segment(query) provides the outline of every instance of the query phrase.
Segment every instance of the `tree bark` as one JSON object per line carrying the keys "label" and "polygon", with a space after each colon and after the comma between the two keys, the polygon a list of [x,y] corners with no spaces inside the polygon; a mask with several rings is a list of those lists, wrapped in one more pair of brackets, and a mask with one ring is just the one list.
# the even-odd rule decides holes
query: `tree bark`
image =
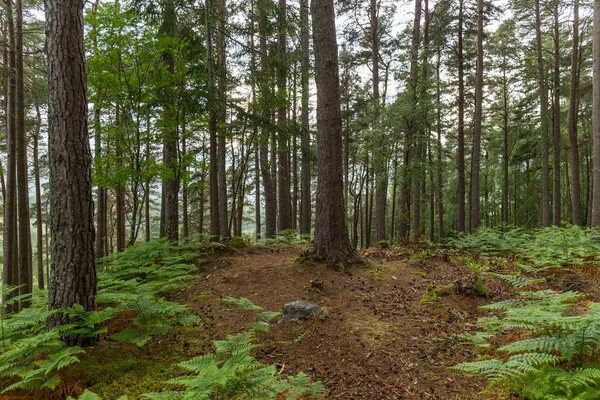
{"label": "tree bark", "polygon": [[463,18],[464,0],[459,0],[458,33],[457,53],[458,63],[458,158],[457,162],[458,174],[458,232],[462,233],[466,232],[465,225],[465,216],[466,212],[465,197],[465,189],[466,185],[465,174],[465,148],[464,117],[464,66],[463,43]]}
{"label": "tree bark", "polygon": [[[46,4],[46,20],[48,68],[48,140],[50,175],[50,200],[52,253],[48,303],[51,310],[67,308],[79,303],[87,312],[96,309],[95,296],[97,287],[94,251],[94,236],[91,170],[91,156],[88,132],[85,57],[83,42],[83,3],[77,0],[48,0]],[[62,313],[55,313],[48,320],[48,327],[69,323],[69,317]]]}
{"label": "tree bark", "polygon": [[417,117],[418,107],[418,66],[420,31],[421,9],[421,0],[415,0],[415,8],[412,35],[411,53],[410,76],[410,89],[413,104],[412,105],[413,109],[406,135],[409,143],[409,147],[412,151],[412,176],[410,177],[412,182],[412,218],[411,222],[412,240],[418,242],[422,233],[421,230],[421,169],[422,159],[422,136],[421,127],[417,126],[419,122]]}
{"label": "tree bark", "polygon": [[550,225],[549,190],[549,173],[548,156],[549,152],[548,145],[548,107],[547,92],[545,80],[544,65],[541,31],[540,0],[536,0],[535,4],[536,26],[536,48],[537,56],[538,84],[540,103],[540,129],[542,153],[541,201],[540,216],[541,226],[546,227]]}
{"label": "tree bark", "polygon": [[41,115],[39,106],[36,104],[36,122],[35,133],[33,136],[33,163],[35,183],[36,209],[36,217],[37,239],[36,244],[38,288],[43,290],[45,287],[44,271],[43,256],[43,225],[41,199],[40,167],[39,162],[39,142],[41,123]]}
{"label": "tree bark", "polygon": [[593,182],[592,211],[591,226],[594,227],[600,226],[600,0],[594,0],[593,5],[594,12],[593,19],[593,112],[592,110],[593,118]]}
{"label": "tree bark", "polygon": [[[6,86],[6,99],[5,103],[6,111],[7,160],[6,169],[6,194],[4,202],[4,227],[3,250],[3,282],[8,285],[19,286],[18,261],[17,191],[16,130],[16,98],[15,93],[16,89],[15,68],[14,24],[11,0],[5,0],[7,25],[7,30],[5,37],[7,45],[5,51],[5,65],[7,71]],[[15,303],[11,306],[6,306],[5,311],[19,312],[19,304]],[[13,293],[9,296],[4,296],[3,303],[17,293]]]}
{"label": "tree bark", "polygon": [[579,58],[578,54],[579,46],[579,0],[575,0],[574,7],[573,38],[571,61],[570,100],[570,104],[568,116],[568,131],[570,143],[571,159],[572,203],[573,225],[582,225],[581,210],[580,164],[579,157],[579,150],[577,130],[577,114],[579,106],[579,85],[578,70]]}
{"label": "tree bark", "polygon": [[277,112],[279,128],[278,137],[278,177],[279,183],[278,188],[279,228],[281,231],[292,229],[292,209],[291,205],[290,172],[289,137],[287,123],[287,71],[288,67],[286,46],[287,48],[287,41],[286,32],[287,28],[286,7],[286,0],[279,0],[278,21],[278,36],[277,51],[278,55],[277,72],[278,99],[279,105]]}
{"label": "tree bark", "polygon": [[560,102],[560,46],[559,17],[558,7],[560,2],[558,0],[555,2],[554,15],[554,81],[553,85],[554,95],[553,122],[553,221],[554,225],[559,226],[561,222],[561,184],[560,169],[561,145],[561,128],[560,121],[561,117]]}
{"label": "tree bark", "polygon": [[315,47],[315,77],[317,89],[318,170],[317,193],[317,206],[313,255],[318,259],[325,259],[335,263],[359,260],[358,255],[351,246],[348,235],[344,199],[341,120],[338,52],[335,29],[335,17],[333,0],[313,0],[311,5],[313,38]]}
{"label": "tree bark", "polygon": [[478,0],[477,38],[477,57],[476,76],[475,99],[475,125],[473,137],[473,142],[470,186],[470,232],[473,233],[479,228],[480,222],[480,206],[479,202],[480,186],[480,170],[481,148],[482,124],[483,86],[483,0]]}
{"label": "tree bark", "polygon": [[220,235],[223,237],[230,237],[231,233],[229,229],[228,218],[228,202],[226,172],[226,137],[227,133],[226,116],[226,92],[227,78],[226,55],[226,25],[227,21],[226,0],[218,0],[218,29],[216,33],[216,49],[218,57],[217,62],[218,67],[216,75],[217,87],[217,103],[218,151],[218,165],[217,172],[218,176],[219,206],[219,217]]}
{"label": "tree bark", "polygon": [[311,230],[311,188],[310,182],[311,178],[310,147],[309,114],[309,70],[310,66],[309,53],[309,19],[308,0],[301,0],[300,10],[301,14],[301,117],[301,161],[302,165],[301,172],[301,213],[300,234],[310,234]]}

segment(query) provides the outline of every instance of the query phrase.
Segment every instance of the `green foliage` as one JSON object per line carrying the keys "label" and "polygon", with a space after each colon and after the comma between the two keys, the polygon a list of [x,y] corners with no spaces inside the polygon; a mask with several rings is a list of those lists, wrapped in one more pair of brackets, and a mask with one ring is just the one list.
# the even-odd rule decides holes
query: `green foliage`
{"label": "green foliage", "polygon": [[[233,335],[227,336],[226,340],[212,341],[215,351],[178,364],[188,374],[169,380],[170,384],[185,387],[185,392],[169,391],[158,393],[150,393],[143,395],[148,399],[191,399],[195,400],[210,399],[276,399],[285,394],[284,399],[315,398],[324,396],[324,386],[319,382],[312,382],[308,376],[302,373],[288,377],[278,374],[275,365],[265,365],[254,358],[252,352],[260,347],[257,336],[258,330],[268,330],[270,321],[278,316],[278,312],[262,312],[256,315],[246,331]],[[245,311],[262,310],[262,308],[252,304],[250,300],[243,298],[238,299],[227,297],[222,301],[227,304],[238,306]]]}
{"label": "green foliage", "polygon": [[520,391],[526,398],[537,399],[575,399],[598,398],[600,383],[600,375],[596,366],[588,364],[589,360],[594,358],[600,349],[600,303],[590,303],[584,312],[576,312],[575,301],[582,295],[575,292],[558,293],[550,290],[531,292],[521,292],[518,299],[499,302],[482,307],[482,309],[503,312],[501,318],[495,317],[480,318],[479,323],[487,331],[476,333],[475,338],[486,338],[501,333],[519,329],[529,333],[530,337],[496,348],[497,352],[510,354],[507,360],[495,359],[460,364],[452,368],[456,370],[486,376],[494,383]]}
{"label": "green foliage", "polygon": [[[163,240],[156,240],[151,242],[141,243],[100,262],[98,267],[99,291],[96,299],[100,308],[96,311],[85,311],[83,307],[77,304],[68,309],[48,311],[47,292],[37,290],[30,298],[32,305],[15,314],[3,316],[0,334],[0,344],[3,351],[0,355],[0,377],[10,378],[12,383],[4,391],[23,389],[56,388],[60,381],[58,372],[71,365],[79,363],[79,356],[85,353],[80,347],[67,345],[62,339],[93,340],[106,333],[108,321],[124,312],[133,313],[130,326],[112,336],[116,339],[142,346],[148,343],[154,336],[166,334],[177,326],[188,326],[199,322],[198,316],[192,315],[189,307],[165,300],[163,296],[185,288],[187,282],[194,277],[190,274],[196,267],[189,263],[217,247],[202,241],[190,241],[178,248]],[[46,331],[46,321],[53,313],[63,313],[70,323]]]}

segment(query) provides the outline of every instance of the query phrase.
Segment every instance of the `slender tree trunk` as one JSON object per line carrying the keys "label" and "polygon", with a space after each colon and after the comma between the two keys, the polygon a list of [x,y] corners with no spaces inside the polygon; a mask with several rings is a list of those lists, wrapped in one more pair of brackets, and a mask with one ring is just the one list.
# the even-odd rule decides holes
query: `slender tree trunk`
{"label": "slender tree trunk", "polygon": [[412,182],[412,240],[419,241],[421,234],[421,203],[422,155],[422,135],[421,128],[418,124],[417,112],[418,102],[418,67],[421,13],[421,0],[415,0],[415,8],[412,35],[410,72],[410,90],[413,103],[412,105],[413,109],[406,135],[409,140],[409,148],[413,149],[412,172],[411,178]]}
{"label": "slender tree trunk", "polygon": [[579,47],[579,0],[575,0],[574,7],[573,40],[571,59],[570,103],[568,118],[568,131],[571,149],[571,162],[572,166],[571,170],[572,192],[572,202],[573,224],[578,225],[582,225],[581,210],[580,164],[579,157],[579,149],[577,133],[577,116],[579,101],[579,86],[578,71],[579,57],[578,53]]}
{"label": "slender tree trunk", "polygon": [[441,91],[440,86],[441,80],[440,76],[441,60],[441,47],[438,47],[437,52],[436,75],[436,114],[437,136],[437,188],[438,228],[438,239],[441,243],[445,237],[444,226],[443,186],[444,182],[443,175],[443,170],[442,141],[441,134],[442,130],[441,125]]}
{"label": "slender tree trunk", "polygon": [[480,222],[479,202],[480,186],[480,169],[482,125],[483,85],[483,0],[478,0],[477,38],[477,59],[476,76],[475,99],[475,126],[473,138],[473,143],[470,186],[470,232],[473,233],[479,228]]}
{"label": "slender tree trunk", "polygon": [[594,12],[593,17],[593,106],[592,110],[593,118],[593,182],[592,211],[591,226],[594,227],[600,226],[600,0],[594,0],[593,5]]}
{"label": "slender tree trunk", "polygon": [[[46,20],[48,67],[48,146],[49,150],[52,257],[48,302],[50,310],[67,308],[79,303],[87,312],[95,309],[96,279],[96,267],[94,253],[94,233],[91,170],[91,157],[88,130],[85,62],[83,40],[84,27],[83,20],[83,3],[76,0],[56,0],[46,2]],[[55,313],[48,320],[48,327],[69,323],[69,317],[62,313]]]}
{"label": "slender tree trunk", "polygon": [[[376,200],[376,241],[381,241],[386,239],[386,214],[387,192],[388,179],[387,172],[387,161],[383,151],[378,151],[373,157],[376,179]],[[377,0],[371,0],[370,5],[370,30],[372,69],[372,90],[373,112],[373,126],[376,131],[378,129],[380,112],[379,75],[379,42],[378,19],[379,6]],[[375,137],[379,137],[378,132]]]}
{"label": "slender tree trunk", "polygon": [[[116,232],[117,252],[122,252],[125,248],[125,203],[124,184],[119,177],[115,191],[116,223]],[[116,162],[119,169],[123,167],[123,151],[121,119],[120,110],[120,105],[117,103],[115,116],[116,124],[116,137],[115,146]]]}
{"label": "slender tree trunk", "polygon": [[[163,163],[168,172],[168,176],[163,180],[164,194],[162,201],[164,205],[164,237],[171,241],[177,241],[179,237],[179,179],[178,156],[178,130],[168,124],[169,126],[164,133],[163,144],[163,150],[164,158]],[[170,38],[174,38],[176,34],[177,17],[173,0],[167,0],[163,6],[163,21],[160,30],[161,33]],[[174,121],[176,114],[173,102],[175,98],[172,87],[165,91],[163,102],[163,118]],[[164,51],[163,58],[163,62],[171,75],[175,75],[175,55],[171,49]]]}
{"label": "slender tree trunk", "polygon": [[278,178],[279,182],[278,186],[279,230],[285,230],[292,229],[291,191],[289,178],[290,172],[289,143],[289,130],[287,124],[287,71],[288,67],[287,56],[287,39],[286,32],[287,28],[286,7],[286,0],[279,0],[278,19],[278,35],[277,52],[278,56],[277,71],[278,100],[279,104],[277,115],[279,127],[278,138],[278,156],[279,160],[278,167]]}
{"label": "slender tree trunk", "polygon": [[315,77],[317,88],[318,159],[317,208],[313,253],[316,258],[339,262],[354,261],[358,259],[358,255],[353,249],[348,237],[346,211],[344,204],[343,170],[339,75],[338,52],[335,29],[335,17],[333,0],[313,0],[311,7],[313,19],[313,38],[315,45]]}
{"label": "slender tree trunk", "polygon": [[228,202],[226,172],[226,136],[227,132],[226,123],[226,93],[227,79],[226,52],[226,31],[227,19],[226,0],[218,0],[218,30],[216,33],[216,41],[218,60],[218,69],[216,74],[217,88],[217,107],[218,112],[217,116],[218,126],[218,167],[217,171],[218,177],[219,219],[220,235],[224,237],[230,237],[231,233],[229,229],[228,218]]}
{"label": "slender tree trunk", "polygon": [[[7,72],[6,85],[6,129],[7,143],[6,190],[4,214],[3,261],[3,277],[2,281],[8,285],[19,286],[18,255],[17,197],[17,171],[16,120],[16,99],[15,58],[15,37],[12,7],[12,1],[5,0],[7,27],[5,38],[8,44],[5,53],[5,67]],[[19,304],[15,302],[12,306],[7,306],[4,311],[19,312]],[[3,303],[8,300],[8,296],[4,296]]]}
{"label": "slender tree trunk", "polygon": [[537,56],[538,84],[540,103],[540,129],[542,153],[541,204],[540,211],[541,215],[540,221],[542,226],[546,227],[550,225],[550,219],[549,196],[550,191],[549,187],[548,142],[548,105],[546,84],[545,80],[544,65],[541,30],[540,5],[540,0],[536,0],[535,4],[536,26],[536,48]]}
{"label": "slender tree trunk", "polygon": [[504,225],[508,225],[509,217],[509,198],[509,142],[509,103],[508,84],[506,74],[506,57],[503,63],[503,75],[502,79],[503,91],[503,154],[502,158],[503,164],[503,180],[502,203],[502,220]]}
{"label": "slender tree trunk", "polygon": [[36,120],[35,133],[33,136],[33,163],[35,182],[36,210],[36,217],[37,239],[36,243],[37,263],[38,286],[40,290],[45,288],[43,256],[43,225],[41,199],[41,184],[39,158],[39,142],[41,123],[41,115],[39,106],[36,104]]}
{"label": "slender tree trunk", "polygon": [[189,227],[188,204],[187,165],[187,156],[185,125],[185,118],[184,116],[183,128],[181,138],[181,147],[182,161],[181,165],[182,171],[182,208],[183,213],[182,217],[183,221],[183,236],[187,238],[189,235]]}
{"label": "slender tree trunk", "polygon": [[464,0],[459,0],[458,33],[457,55],[458,61],[458,161],[457,159],[458,169],[458,232],[462,233],[466,232],[465,225],[466,210],[465,199],[465,189],[466,185],[465,174],[465,153],[464,112],[464,91],[464,67],[463,44],[463,18]]}
{"label": "slender tree trunk", "polygon": [[561,128],[560,121],[561,117],[560,102],[560,46],[559,17],[558,7],[560,2],[558,0],[555,2],[554,15],[554,81],[553,85],[554,95],[553,122],[553,221],[554,225],[559,226],[561,222],[561,179],[560,175],[561,139]]}
{"label": "slender tree trunk", "polygon": [[210,215],[210,235],[220,237],[219,198],[218,167],[217,129],[216,82],[214,74],[214,58],[212,42],[213,38],[212,28],[213,22],[211,0],[205,0],[206,28],[207,54],[208,92],[209,112],[209,159],[210,171],[209,175]]}
{"label": "slender tree trunk", "polygon": [[301,173],[301,213],[300,234],[310,234],[311,230],[311,178],[309,115],[309,70],[310,66],[309,53],[309,37],[308,0],[301,0],[300,6],[301,18],[301,104],[301,160],[302,164]]}
{"label": "slender tree trunk", "polygon": [[[274,238],[277,230],[276,184],[274,180],[275,175],[271,170],[276,166],[269,161],[269,143],[272,139],[271,122],[271,110],[269,105],[272,100],[268,79],[269,75],[269,64],[267,50],[267,31],[268,17],[266,13],[266,4],[264,4],[264,0],[260,0],[259,7],[259,22],[261,78],[261,98],[263,126],[260,142],[260,159],[262,179],[264,188],[265,208],[265,234],[266,238]],[[275,146],[272,146],[271,151],[275,152]]]}

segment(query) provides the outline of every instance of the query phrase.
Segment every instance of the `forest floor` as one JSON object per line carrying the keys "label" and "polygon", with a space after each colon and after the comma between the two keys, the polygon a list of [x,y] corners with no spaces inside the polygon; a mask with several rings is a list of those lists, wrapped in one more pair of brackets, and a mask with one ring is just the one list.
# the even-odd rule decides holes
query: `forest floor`
{"label": "forest floor", "polygon": [[[165,381],[179,374],[173,364],[213,351],[212,342],[244,330],[255,314],[224,304],[221,300],[227,296],[247,298],[267,311],[280,311],[285,303],[299,299],[314,302],[323,309],[322,315],[305,321],[271,325],[270,333],[259,333],[262,346],[255,356],[264,363],[276,365],[281,374],[305,373],[324,384],[327,390],[327,399],[488,399],[507,398],[489,388],[484,379],[452,371],[447,367],[481,358],[485,351],[461,339],[459,335],[477,331],[477,317],[483,315],[480,306],[514,297],[516,293],[508,283],[488,276],[482,277],[487,293],[478,293],[473,284],[476,272],[467,265],[480,256],[458,251],[446,251],[435,248],[403,247],[392,249],[372,249],[361,252],[366,264],[334,268],[325,264],[299,261],[302,247],[282,244],[268,246],[231,247],[217,250],[211,257],[197,260],[198,277],[169,300],[190,306],[201,319],[197,325],[178,328],[166,336],[155,338],[144,348],[110,339],[110,335],[121,330],[130,323],[127,314],[109,322],[107,335],[87,351],[81,363],[61,372],[63,382],[56,392],[0,394],[0,399],[63,399],[89,388],[106,400],[128,395],[131,400],[140,398],[140,394],[163,389]],[[507,268],[511,262],[505,259],[480,257],[477,262],[486,264],[490,270]],[[574,284],[570,275],[557,279],[550,285],[560,290],[582,289],[564,286]]]}
{"label": "forest floor", "polygon": [[280,311],[284,303],[298,299],[304,299],[318,304],[324,312],[322,317],[298,323],[273,324],[270,333],[264,336],[259,358],[266,363],[277,364],[281,371],[292,374],[302,371],[323,382],[331,399],[468,399],[489,398],[480,394],[486,388],[485,381],[451,371],[446,367],[477,358],[472,347],[457,339],[456,335],[475,329],[478,307],[490,301],[479,297],[456,294],[455,283],[469,278],[471,271],[444,255],[421,249],[364,252],[368,265],[336,269],[320,264],[294,262],[299,248],[280,246],[250,249],[222,256],[215,264],[204,266],[203,277],[175,300],[192,306],[215,339],[242,329],[251,319],[243,312],[224,305],[218,300],[224,296],[245,297],[266,310]]}

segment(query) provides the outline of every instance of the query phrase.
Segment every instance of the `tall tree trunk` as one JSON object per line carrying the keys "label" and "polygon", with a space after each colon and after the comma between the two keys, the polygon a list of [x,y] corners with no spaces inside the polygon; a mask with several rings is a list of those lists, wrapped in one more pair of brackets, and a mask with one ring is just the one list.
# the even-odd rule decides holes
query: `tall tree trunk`
{"label": "tall tree trunk", "polygon": [[509,142],[508,144],[509,136],[509,102],[508,85],[506,73],[506,69],[507,65],[505,56],[503,63],[503,75],[502,79],[503,101],[503,154],[502,158],[503,166],[503,180],[502,203],[502,219],[504,226],[508,225],[509,217],[509,198]]}
{"label": "tall tree trunk", "polygon": [[[97,209],[96,214],[97,218],[96,235],[96,257],[101,258],[105,256],[105,245],[107,228],[106,225],[106,190],[103,186],[103,182],[99,182],[97,188]],[[94,106],[94,128],[95,136],[94,140],[95,152],[94,150],[96,168],[100,169],[102,164],[102,144],[100,120],[100,115],[101,111],[98,104]]]}
{"label": "tall tree trunk", "polygon": [[591,226],[594,227],[600,226],[600,0],[594,0],[593,7],[594,11],[593,18],[593,110],[593,180],[592,211]]}
{"label": "tall tree trunk", "polygon": [[301,0],[300,6],[301,18],[301,121],[301,160],[302,164],[301,173],[301,211],[300,234],[310,234],[311,228],[311,191],[310,182],[311,178],[309,115],[309,70],[310,66],[309,53],[309,19],[308,0]]}
{"label": "tall tree trunk", "polygon": [[[15,34],[11,0],[5,0],[7,25],[7,33],[5,37],[7,45],[5,51],[5,67],[7,72],[6,85],[6,99],[5,103],[6,111],[7,160],[6,173],[6,191],[4,211],[3,265],[3,282],[8,285],[19,286],[18,257],[17,194],[17,184],[16,109],[16,98],[15,93],[16,89],[15,68],[15,51],[14,40]],[[16,303],[11,306],[7,306],[5,311],[19,311],[19,305]],[[8,296],[4,296],[3,303],[8,300]]]}
{"label": "tall tree trunk", "polygon": [[[50,189],[52,256],[48,303],[50,310],[68,308],[79,303],[87,312],[96,309],[95,298],[97,287],[94,251],[94,229],[91,172],[91,155],[88,130],[84,42],[83,3],[77,0],[55,0],[46,2],[46,41],[48,60],[48,140],[50,175]],[[48,320],[49,328],[71,322],[65,313],[54,313]]]}
{"label": "tall tree trunk", "polygon": [[278,169],[278,177],[279,183],[278,187],[279,229],[284,230],[292,229],[291,191],[289,178],[290,172],[289,141],[289,129],[287,125],[287,71],[288,67],[287,56],[287,40],[286,33],[287,27],[286,10],[286,0],[279,0],[278,21],[278,36],[277,51],[278,55],[277,72],[278,99],[279,105],[277,112],[279,128],[278,137],[278,156],[279,160]]}
{"label": "tall tree trunk", "polygon": [[[370,5],[370,30],[371,50],[372,72],[372,90],[373,112],[373,126],[376,131],[378,129],[380,112],[379,75],[379,40],[378,17],[379,8],[377,0],[371,0]],[[387,161],[383,151],[379,151],[373,157],[376,179],[376,207],[376,240],[381,241],[386,239],[386,214],[387,192],[388,179],[387,172]],[[378,132],[375,137],[379,137]]]}
{"label": "tall tree trunk", "polygon": [[[260,159],[262,179],[264,188],[265,208],[265,238],[274,238],[277,230],[276,184],[274,180],[275,175],[271,169],[276,165],[271,165],[269,158],[269,143],[272,139],[273,134],[271,128],[271,111],[269,105],[272,100],[268,79],[269,75],[269,64],[267,50],[267,31],[268,17],[266,13],[266,5],[263,0],[260,0],[258,8],[259,10],[259,22],[261,79],[261,89],[262,121],[262,129],[260,141]],[[273,145],[271,151],[276,151]]]}
{"label": "tall tree trunk", "polygon": [[[171,241],[176,241],[179,237],[179,188],[178,153],[178,130],[170,126],[174,124],[169,123],[164,133],[163,144],[163,150],[164,158],[163,163],[168,173],[167,177],[163,179],[163,186],[165,190],[162,200],[164,207],[164,237]],[[177,24],[175,6],[173,0],[167,0],[163,6],[163,21],[159,32],[170,38],[175,38]],[[175,107],[173,103],[175,97],[173,92],[175,88],[167,88],[164,93],[163,104],[164,111],[163,118],[175,120]],[[169,73],[173,76],[175,73],[175,55],[171,49],[164,51],[163,58],[163,62]]]}
{"label": "tall tree trunk", "polygon": [[412,34],[410,76],[410,92],[411,92],[413,112],[410,118],[409,127],[406,132],[410,144],[409,148],[413,150],[412,171],[411,179],[412,183],[412,240],[419,241],[421,234],[421,177],[422,152],[422,134],[417,116],[418,98],[418,66],[420,31],[421,9],[421,0],[415,0],[415,9]]}
{"label": "tall tree trunk", "polygon": [[541,29],[540,4],[540,0],[535,0],[536,30],[536,48],[537,56],[538,84],[540,103],[540,129],[542,152],[541,202],[540,215],[541,226],[546,227],[550,225],[549,190],[549,173],[548,156],[549,152],[548,139],[548,105],[546,84],[545,79]]}
{"label": "tall tree trunk", "polygon": [[45,288],[43,256],[43,225],[41,199],[41,184],[39,158],[39,142],[41,123],[41,115],[39,106],[36,104],[36,120],[35,133],[33,136],[33,163],[35,183],[36,209],[36,217],[37,239],[36,243],[37,263],[38,286],[40,290]]}
{"label": "tall tree trunk", "polygon": [[181,151],[182,157],[181,170],[182,178],[182,208],[183,213],[182,217],[183,221],[183,236],[187,238],[189,235],[189,227],[188,204],[187,165],[186,154],[187,156],[185,125],[185,117],[184,117],[182,133],[181,138]]}
{"label": "tall tree trunk", "polygon": [[473,137],[473,143],[470,186],[470,232],[473,233],[479,228],[480,222],[479,202],[480,186],[480,170],[481,148],[482,124],[483,86],[483,0],[478,0],[477,38],[477,58],[476,75],[475,98],[475,125]]}
{"label": "tall tree trunk", "polygon": [[[118,176],[117,183],[115,190],[116,226],[116,234],[117,252],[122,252],[125,248],[125,201],[125,189],[124,184]],[[123,168],[123,142],[122,137],[123,133],[121,125],[120,105],[117,103],[115,117],[116,125],[116,132],[115,149],[117,168],[119,169]]]}
{"label": "tall tree trunk", "polygon": [[553,221],[554,225],[559,226],[561,222],[561,179],[560,175],[561,139],[561,128],[560,121],[561,117],[560,102],[560,46],[559,17],[559,0],[555,1],[554,16],[554,81],[553,85],[554,95],[553,122]]}
{"label": "tall tree trunk", "polygon": [[457,162],[458,174],[458,232],[462,233],[466,232],[465,225],[466,210],[465,199],[465,189],[466,185],[465,174],[465,153],[464,112],[464,104],[465,100],[464,95],[465,90],[464,85],[464,66],[463,43],[463,20],[464,0],[459,0],[458,33],[457,53],[458,63],[458,158]]}
{"label": "tall tree trunk", "polygon": [[348,237],[346,211],[344,204],[343,170],[339,75],[338,52],[335,29],[335,17],[333,0],[313,0],[311,6],[313,21],[313,37],[315,48],[315,76],[317,92],[318,166],[317,197],[317,207],[313,253],[316,258],[339,262],[353,261],[358,259],[358,255],[353,249]]}
{"label": "tall tree trunk", "polygon": [[579,103],[579,80],[578,73],[579,57],[578,53],[579,47],[579,0],[575,0],[574,6],[573,39],[571,59],[570,101],[568,117],[568,129],[571,151],[571,161],[572,167],[571,171],[572,191],[572,202],[573,224],[582,226],[581,209],[580,166],[579,155],[579,149],[577,133],[577,115]]}
{"label": "tall tree trunk", "polygon": [[226,0],[218,0],[218,29],[216,33],[216,49],[218,56],[218,67],[216,76],[218,93],[217,97],[218,117],[217,115],[218,127],[218,168],[219,214],[220,235],[224,237],[230,237],[231,233],[229,229],[228,218],[228,202],[226,172],[226,136],[227,132],[226,117],[227,72],[226,61],[226,29],[227,19]]}
{"label": "tall tree trunk", "polygon": [[436,75],[436,114],[437,136],[437,197],[438,219],[438,239],[441,243],[445,237],[444,226],[443,186],[444,182],[443,175],[443,170],[442,141],[441,134],[442,130],[441,125],[441,88],[440,90],[441,82],[440,74],[441,60],[441,47],[438,47],[437,52]]}
{"label": "tall tree trunk", "polygon": [[217,118],[216,93],[216,83],[214,71],[214,58],[212,42],[213,38],[212,28],[213,22],[211,0],[205,0],[206,30],[207,52],[208,95],[209,111],[209,159],[210,171],[209,175],[210,217],[210,235],[220,237],[219,199],[218,162]]}
{"label": "tall tree trunk", "polygon": [[15,78],[16,88],[15,94],[16,106],[15,128],[17,157],[18,215],[18,259],[20,294],[32,293],[32,280],[33,276],[30,253],[31,243],[29,200],[28,196],[29,190],[27,164],[27,146],[25,128],[24,80],[23,49],[23,21],[22,0],[15,0],[15,59],[16,74]]}

